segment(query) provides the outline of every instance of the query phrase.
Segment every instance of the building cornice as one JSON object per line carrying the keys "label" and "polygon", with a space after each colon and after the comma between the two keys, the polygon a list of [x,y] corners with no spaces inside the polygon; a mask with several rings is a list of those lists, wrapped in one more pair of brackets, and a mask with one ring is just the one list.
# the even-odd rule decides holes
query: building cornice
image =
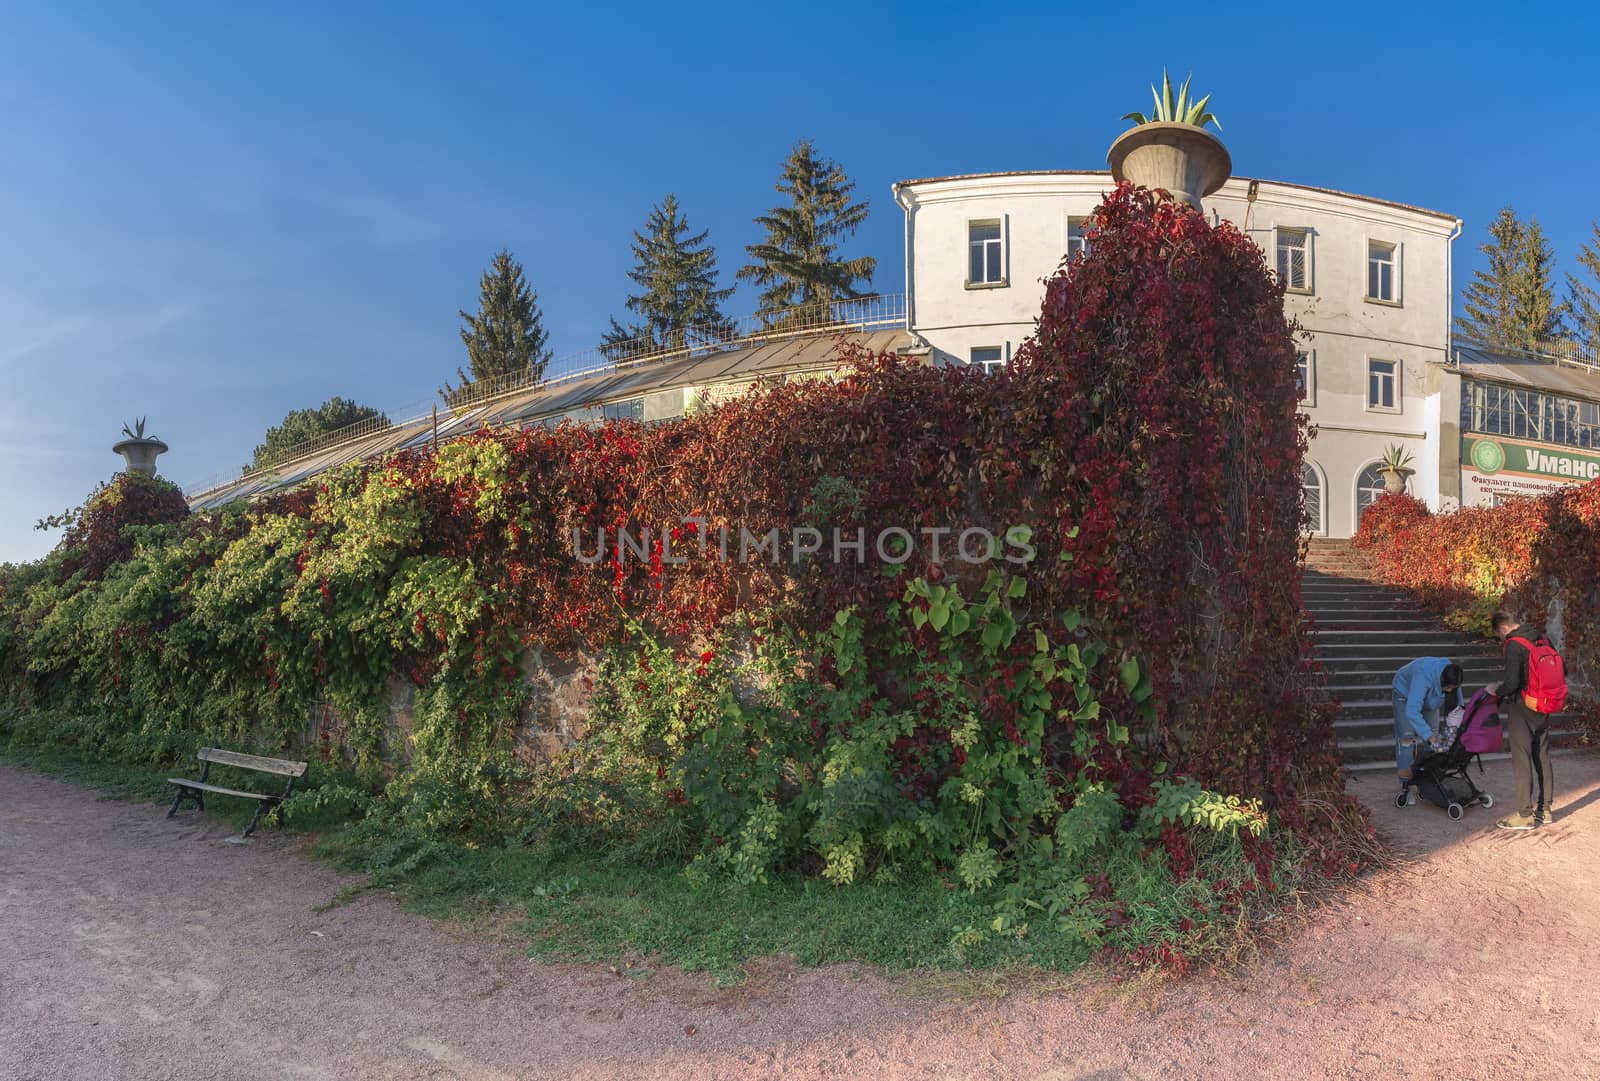
{"label": "building cornice", "polygon": [[[905,206],[992,195],[1099,195],[1109,190],[1112,184],[1109,172],[1092,170],[1051,170],[986,173],[906,180],[893,184],[894,195]],[[1454,215],[1374,197],[1282,181],[1258,180],[1256,204],[1279,207],[1316,209],[1379,222],[1405,221],[1418,229],[1445,235],[1454,229],[1457,219]],[[1216,196],[1245,201],[1252,178],[1234,176],[1228,180]]]}

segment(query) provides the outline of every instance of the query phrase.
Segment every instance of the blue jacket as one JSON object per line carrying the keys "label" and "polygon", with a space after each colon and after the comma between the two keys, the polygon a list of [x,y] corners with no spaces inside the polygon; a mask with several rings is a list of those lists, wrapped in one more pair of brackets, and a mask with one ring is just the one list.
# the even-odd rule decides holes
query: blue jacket
{"label": "blue jacket", "polygon": [[[1406,718],[1411,724],[1418,737],[1426,739],[1433,733],[1423,712],[1441,713],[1446,703],[1446,696],[1441,687],[1441,675],[1445,667],[1453,663],[1446,657],[1422,657],[1403,666],[1395,675],[1392,686],[1395,698],[1404,701]],[[1452,701],[1452,708],[1463,703],[1459,686],[1449,697]]]}

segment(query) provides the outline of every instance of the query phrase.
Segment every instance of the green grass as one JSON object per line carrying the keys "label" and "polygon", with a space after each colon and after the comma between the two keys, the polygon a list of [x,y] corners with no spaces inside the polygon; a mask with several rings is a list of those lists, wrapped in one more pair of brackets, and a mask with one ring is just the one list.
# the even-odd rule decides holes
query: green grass
{"label": "green grass", "polygon": [[390,824],[370,820],[322,838],[317,851],[347,869],[367,872],[374,886],[397,889],[415,909],[441,917],[484,911],[514,915],[532,955],[551,960],[620,963],[645,960],[711,973],[721,984],[738,980],[746,961],[785,954],[804,966],[855,960],[891,969],[1021,964],[1046,969],[1071,969],[1090,957],[1089,945],[1052,934],[992,938],[964,949],[951,946],[952,928],[988,925],[993,918],[993,898],[949,887],[939,880],[839,888],[816,879],[784,874],[765,884],[746,887],[717,882],[698,886],[675,868],[609,860],[602,855],[548,848],[473,848],[422,839]]}
{"label": "green grass", "polygon": [[[381,818],[341,823],[303,813],[291,815],[285,831],[312,837],[311,851],[346,870],[365,873],[366,882],[328,901],[335,904],[369,887],[393,890],[412,910],[436,917],[508,916],[533,956],[554,961],[675,965],[707,973],[720,985],[738,983],[751,959],[790,955],[802,966],[854,960],[893,970],[1003,967],[1011,971],[1072,970],[1092,956],[1090,945],[1056,935],[996,936],[972,946],[952,946],[952,928],[987,926],[993,917],[993,899],[933,880],[842,889],[819,880],[785,874],[762,886],[696,885],[674,868],[611,859],[599,854],[539,847],[477,848],[429,839]],[[170,798],[173,768],[90,761],[63,751],[13,745],[0,750],[0,760],[97,789],[114,798],[159,801]],[[241,829],[254,810],[246,800],[216,799],[205,812]]]}
{"label": "green grass", "polygon": [[173,789],[165,778],[178,775],[168,768],[87,759],[63,750],[0,744],[0,763],[27,768],[73,783],[97,789],[113,798],[133,800],[158,800],[172,797]]}
{"label": "green grass", "polygon": [[[311,852],[365,878],[324,903],[337,905],[370,888],[391,891],[413,910],[439,918],[488,919],[522,937],[530,955],[548,960],[604,963],[635,977],[663,964],[704,972],[719,986],[743,981],[748,962],[785,955],[805,966],[855,960],[890,971],[907,971],[938,993],[998,994],[1013,983],[1073,972],[1095,957],[1098,946],[1041,918],[1023,935],[990,932],[997,896],[992,892],[971,893],[940,878],[842,887],[794,874],[776,875],[766,884],[695,883],[676,866],[542,840],[526,846],[484,847],[431,839],[387,814],[353,821],[337,797],[320,807],[312,797],[291,811],[285,832],[309,836]],[[98,789],[112,797],[165,802],[172,792],[165,780],[185,768],[87,760],[71,751],[39,749],[0,741],[0,760]],[[1114,856],[1108,866],[1129,889],[1119,897],[1130,905],[1130,926],[1139,941],[1160,941],[1189,909],[1166,875],[1153,866],[1127,864],[1118,870]],[[1250,931],[1244,920],[1217,918],[1210,955],[1224,958],[1249,945]],[[247,800],[214,799],[206,812],[241,829],[255,808]],[[329,776],[321,781],[332,794],[342,779]],[[1281,907],[1293,894],[1292,887],[1272,902]]]}

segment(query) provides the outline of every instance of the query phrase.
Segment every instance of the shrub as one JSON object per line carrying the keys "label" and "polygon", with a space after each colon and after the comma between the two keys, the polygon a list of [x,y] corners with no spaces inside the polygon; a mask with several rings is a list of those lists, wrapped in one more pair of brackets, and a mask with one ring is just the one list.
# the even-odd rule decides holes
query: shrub
{"label": "shrub", "polygon": [[1364,549],[1387,548],[1398,535],[1428,520],[1432,516],[1423,501],[1407,494],[1397,494],[1385,492],[1363,511],[1353,543],[1355,547]]}
{"label": "shrub", "polygon": [[[775,868],[801,869],[840,884],[936,867],[972,889],[1017,887],[1016,900],[1057,908],[1082,901],[1084,863],[1128,843],[1185,874],[1212,837],[1250,846],[1270,811],[1329,872],[1352,867],[1349,841],[1367,828],[1342,788],[1328,702],[1318,689],[1296,590],[1305,420],[1297,414],[1294,339],[1260,250],[1238,230],[1124,184],[1096,211],[1096,246],[1049,283],[1036,337],[997,375],[851,352],[842,379],[777,384],[672,423],[496,430],[338,471],[305,492],[149,528],[95,576],[43,577],[28,567],[0,576],[0,674],[13,701],[100,718],[108,729],[161,737],[207,733],[275,748],[306,747],[312,707],[330,701],[341,720],[320,752],[353,764],[370,789],[386,789],[418,829],[482,842],[511,833],[523,797],[557,827],[694,861],[695,873],[755,882]],[[513,765],[526,704],[521,660],[529,649],[607,652],[591,740],[522,776]],[[870,538],[889,526],[922,531],[898,564],[811,555],[780,563],[720,558],[722,531],[861,530]],[[399,673],[417,687],[414,729],[402,745],[389,724],[389,679]],[[1011,561],[966,563],[954,540],[963,527],[985,528]],[[635,553],[619,535],[648,538]]]}
{"label": "shrub", "polygon": [[1461,630],[1488,634],[1490,617],[1497,609],[1511,608],[1538,622],[1560,615],[1569,677],[1592,687],[1600,638],[1593,615],[1600,605],[1600,481],[1535,497],[1510,500],[1495,507],[1473,507],[1435,516],[1411,497],[1384,495],[1365,512],[1355,544],[1374,553],[1380,580],[1408,589]]}
{"label": "shrub", "polygon": [[189,508],[180,489],[168,481],[139,473],[124,472],[97,487],[83,506],[50,522],[66,524],[68,528],[59,546],[65,555],[60,568],[65,574],[81,571],[88,580],[98,580],[109,567],[130,558],[136,542],[134,527],[159,525],[180,521],[188,516]]}

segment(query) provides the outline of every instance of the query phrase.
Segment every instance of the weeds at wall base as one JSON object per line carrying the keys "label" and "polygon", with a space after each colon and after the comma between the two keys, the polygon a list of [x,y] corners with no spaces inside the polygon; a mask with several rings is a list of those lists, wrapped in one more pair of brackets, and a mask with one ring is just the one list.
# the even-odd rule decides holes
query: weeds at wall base
{"label": "weeds at wall base", "polygon": [[[394,894],[413,910],[442,919],[490,918],[526,941],[530,955],[542,960],[652,969],[665,964],[704,974],[722,987],[743,981],[748,966],[767,958],[787,957],[804,967],[854,961],[927,980],[932,988],[957,988],[965,982],[991,989],[1055,986],[1067,973],[1090,972],[1135,986],[1155,972],[1178,976],[1202,968],[1237,965],[1256,954],[1256,941],[1296,908],[1305,877],[1291,851],[1279,853],[1272,890],[1243,884],[1255,880],[1253,869],[1234,858],[1203,865],[1194,881],[1228,880],[1238,901],[1199,917],[1178,911],[1202,891],[1175,889],[1160,865],[1124,851],[1105,864],[1122,889],[1106,892],[1106,905],[1122,907],[1118,925],[1091,936],[1036,922],[1023,933],[972,933],[993,926],[1003,890],[970,891],[942,876],[843,889],[792,873],[775,874],[767,883],[745,886],[723,880],[697,884],[682,873],[603,851],[546,842],[475,845],[429,837],[382,806],[354,821],[318,792],[340,793],[343,786],[331,778],[309,792],[282,832],[310,840],[309,851],[364,879],[342,887],[317,909],[321,912],[375,891]],[[71,751],[28,744],[16,738],[14,713],[0,722],[0,761],[102,790],[113,799],[165,800],[170,766],[86,759]],[[222,801],[205,813],[241,829],[253,809],[242,801]],[[149,804],[152,819],[162,814],[161,803]]]}

